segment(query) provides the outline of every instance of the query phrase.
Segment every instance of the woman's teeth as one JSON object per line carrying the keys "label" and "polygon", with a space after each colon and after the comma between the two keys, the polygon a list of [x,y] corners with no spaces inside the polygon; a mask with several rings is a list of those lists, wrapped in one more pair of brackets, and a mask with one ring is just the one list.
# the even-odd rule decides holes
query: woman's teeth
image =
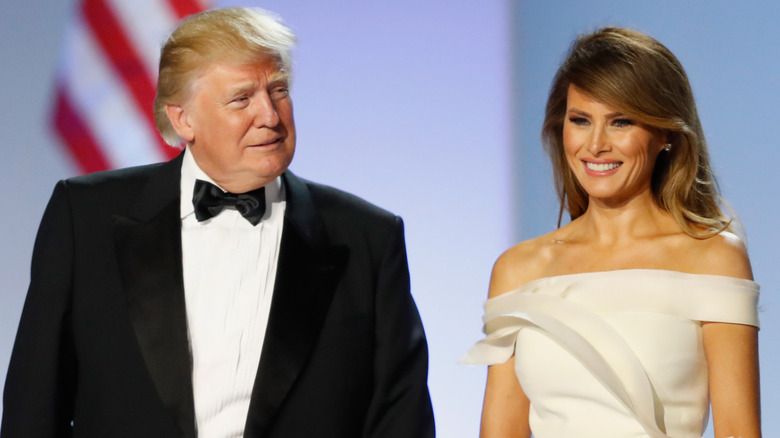
{"label": "woman's teeth", "polygon": [[623,163],[619,162],[605,163],[601,163],[585,162],[588,169],[595,171],[608,171],[618,167]]}

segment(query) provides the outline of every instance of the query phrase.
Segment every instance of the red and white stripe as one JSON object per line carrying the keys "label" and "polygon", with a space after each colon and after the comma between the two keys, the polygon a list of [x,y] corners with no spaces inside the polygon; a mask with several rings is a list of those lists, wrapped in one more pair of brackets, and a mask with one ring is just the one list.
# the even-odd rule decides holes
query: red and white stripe
{"label": "red and white stripe", "polygon": [[84,173],[166,160],[178,154],[179,150],[165,144],[154,126],[153,107],[157,70],[160,49],[165,39],[182,17],[204,10],[206,0],[80,0],[77,11],[67,32],[57,77],[53,123],[55,129],[79,169]]}

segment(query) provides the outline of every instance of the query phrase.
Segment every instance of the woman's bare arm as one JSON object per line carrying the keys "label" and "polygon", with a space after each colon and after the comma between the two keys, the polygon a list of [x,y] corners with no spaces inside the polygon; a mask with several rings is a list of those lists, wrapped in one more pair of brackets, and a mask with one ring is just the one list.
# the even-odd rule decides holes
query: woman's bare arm
{"label": "woman's bare arm", "polygon": [[[480,438],[527,438],[531,436],[528,418],[530,403],[517,379],[514,368],[514,356],[506,362],[489,366],[480,433]],[[521,244],[506,252],[496,261],[491,277],[489,293],[490,298],[496,297],[525,283],[531,279],[533,269],[524,261],[528,259],[530,245]]]}
{"label": "woman's bare arm", "polygon": [[529,438],[531,433],[528,421],[529,408],[530,404],[517,379],[514,370],[514,358],[510,358],[507,362],[490,366],[488,370],[488,374],[480,433],[480,438]]}
{"label": "woman's bare arm", "polygon": [[710,395],[713,414],[713,421],[716,438],[735,437],[756,438],[761,436],[760,425],[760,402],[757,327],[739,324],[705,323],[703,329],[704,345],[708,363]]}
{"label": "woman's bare arm", "polygon": [[[703,324],[703,340],[708,365],[710,397],[712,406],[715,438],[733,437],[756,438],[761,436],[760,423],[760,400],[758,346],[758,328],[748,325],[711,322]],[[706,263],[718,274],[747,279],[753,279],[747,252],[742,242],[732,235],[724,235],[713,238]]]}

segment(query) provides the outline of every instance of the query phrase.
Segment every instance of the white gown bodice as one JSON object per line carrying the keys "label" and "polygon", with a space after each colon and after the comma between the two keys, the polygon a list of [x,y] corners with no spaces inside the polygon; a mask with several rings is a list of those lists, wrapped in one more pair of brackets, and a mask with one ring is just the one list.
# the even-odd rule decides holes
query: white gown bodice
{"label": "white gown bodice", "polygon": [[707,423],[708,411],[707,365],[702,342],[702,322],[723,322],[758,326],[757,307],[759,285],[753,281],[713,275],[689,274],[672,271],[634,269],[566,275],[539,279],[487,301],[484,316],[486,338],[473,347],[462,361],[471,364],[492,364],[504,362],[514,355],[516,375],[531,403],[529,420],[535,438],[592,437],[700,437]]}

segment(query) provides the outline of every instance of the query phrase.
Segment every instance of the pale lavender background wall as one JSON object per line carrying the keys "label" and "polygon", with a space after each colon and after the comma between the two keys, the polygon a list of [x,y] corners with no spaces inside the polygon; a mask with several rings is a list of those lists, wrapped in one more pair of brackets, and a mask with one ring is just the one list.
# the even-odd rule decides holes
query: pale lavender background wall
{"label": "pale lavender background wall", "polygon": [[[780,272],[778,268],[780,231],[776,223],[780,213],[777,190],[780,155],[780,134],[776,123],[777,104],[780,99],[780,51],[776,47],[780,37],[780,4],[769,1],[737,2],[724,0],[706,1],[657,0],[650,2],[623,2],[612,0],[592,0],[585,2],[551,0],[512,2],[513,99],[515,105],[512,116],[514,165],[512,186],[516,191],[517,239],[523,239],[549,231],[555,226],[557,214],[548,161],[542,154],[539,136],[548,87],[559,64],[575,35],[606,25],[627,26],[651,34],[670,48],[681,60],[692,83],[715,169],[726,197],[744,222],[756,280],[762,285],[760,346],[762,381],[763,432],[766,437],[780,436],[780,333]],[[712,436],[711,428],[705,436]]]}
{"label": "pale lavender background wall", "polygon": [[[430,384],[440,436],[476,436],[486,370],[457,366],[456,361],[479,336],[481,307],[493,259],[510,244],[511,222],[508,109],[508,12],[501,0],[455,2],[440,0],[377,2],[353,1],[275,1],[220,1],[218,5],[258,5],[279,13],[299,35],[293,92],[299,143],[292,169],[300,175],[351,191],[401,215],[405,221],[413,290],[426,328],[430,347]],[[0,296],[0,374],[4,376],[28,280],[29,260],[37,225],[55,181],[75,173],[48,133],[45,120],[51,96],[53,74],[59,43],[72,0],[65,3],[29,0],[2,3],[0,51],[0,146],[6,159],[0,161],[0,184],[14,191],[0,190],[2,212],[0,226],[0,270],[5,280]]]}
{"label": "pale lavender background wall", "polygon": [[[558,0],[545,2],[413,0],[387,2],[290,0],[220,2],[221,5],[259,5],[280,13],[299,35],[294,96],[300,146],[292,168],[301,175],[347,189],[405,217],[413,288],[431,343],[431,386],[440,437],[476,437],[485,369],[459,367],[454,362],[479,336],[479,318],[492,260],[515,240],[543,233],[554,226],[556,214],[548,166],[540,151],[538,133],[546,91],[555,69],[573,36],[602,23],[629,25],[651,33],[667,44],[681,59],[691,76],[715,163],[727,196],[746,223],[757,280],[763,284],[761,337],[765,436],[780,436],[780,386],[777,293],[780,283],[776,269],[778,232],[773,219],[779,215],[773,184],[778,182],[774,169],[780,150],[771,119],[779,95],[776,70],[780,69],[780,53],[773,48],[780,35],[774,25],[780,12],[773,2],[679,2],[667,0],[645,4],[600,0],[584,3]],[[0,161],[0,274],[4,280],[0,296],[0,373],[4,376],[28,280],[29,260],[37,224],[55,181],[75,173],[51,136],[45,124],[60,38],[73,1],[0,0],[0,147],[6,158]]]}

